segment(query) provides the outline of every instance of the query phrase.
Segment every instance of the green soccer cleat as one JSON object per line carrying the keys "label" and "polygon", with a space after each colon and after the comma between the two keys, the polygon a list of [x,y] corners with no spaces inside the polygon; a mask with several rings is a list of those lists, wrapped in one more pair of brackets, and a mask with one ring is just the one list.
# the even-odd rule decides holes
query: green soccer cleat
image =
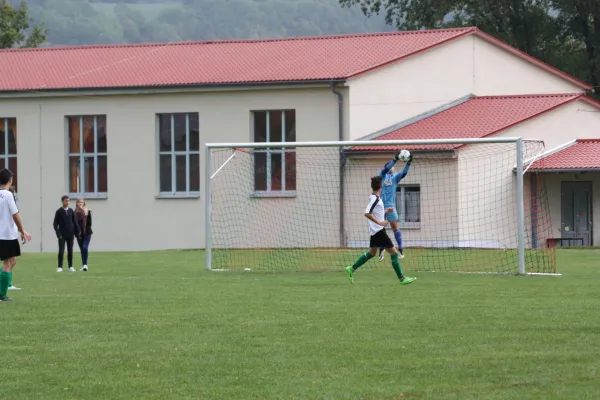
{"label": "green soccer cleat", "polygon": [[401,281],[400,282],[401,285],[405,285],[409,284],[413,282],[418,279],[415,277],[403,277],[405,278]]}
{"label": "green soccer cleat", "polygon": [[346,272],[349,279],[352,284],[354,283],[354,272],[352,266],[348,266],[347,268],[346,266]]}

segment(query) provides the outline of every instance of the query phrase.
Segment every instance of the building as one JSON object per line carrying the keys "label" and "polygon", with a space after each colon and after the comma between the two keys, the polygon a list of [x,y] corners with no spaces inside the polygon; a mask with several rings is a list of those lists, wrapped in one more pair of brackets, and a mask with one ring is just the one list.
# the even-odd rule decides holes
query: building
{"label": "building", "polygon": [[[17,189],[24,219],[34,238],[25,251],[55,251],[52,217],[62,194],[85,197],[95,216],[95,250],[138,250],[204,247],[203,150],[207,142],[298,141],[342,140],[380,137],[400,132],[400,138],[411,129],[441,118],[468,106],[462,120],[469,122],[468,114],[478,110],[477,104],[495,104],[500,107],[520,107],[530,99],[531,111],[516,118],[498,118],[497,125],[477,128],[473,135],[516,135],[544,141],[546,150],[580,139],[599,137],[597,105],[585,95],[590,86],[520,52],[474,28],[286,39],[0,50],[0,129],[4,134],[0,156],[17,174]],[[257,198],[276,197],[289,208],[303,182],[295,171],[305,165],[301,159],[272,153],[256,158],[257,168],[250,172],[251,191]],[[348,234],[340,231],[332,243],[348,242]],[[448,135],[463,136],[465,132],[445,126]],[[245,215],[231,224],[243,226]],[[600,239],[600,234],[592,235],[594,244]],[[562,174],[555,179],[571,179]],[[553,224],[561,219],[553,215]]]}

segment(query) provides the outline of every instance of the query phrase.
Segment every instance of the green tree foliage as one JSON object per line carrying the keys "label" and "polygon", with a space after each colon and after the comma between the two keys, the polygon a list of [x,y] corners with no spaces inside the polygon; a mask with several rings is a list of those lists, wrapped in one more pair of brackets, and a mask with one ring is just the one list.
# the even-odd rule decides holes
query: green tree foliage
{"label": "green tree foliage", "polygon": [[43,23],[39,25],[31,26],[31,20],[28,14],[28,8],[24,0],[21,1],[19,7],[14,7],[6,0],[0,0],[0,48],[27,47],[39,47],[46,39],[46,35],[47,31]]}
{"label": "green tree foliage", "polygon": [[358,8],[368,17],[383,14],[387,23],[400,30],[442,28],[446,27],[475,26],[525,52],[598,87],[600,66],[600,4],[599,0],[338,0],[344,8]]}

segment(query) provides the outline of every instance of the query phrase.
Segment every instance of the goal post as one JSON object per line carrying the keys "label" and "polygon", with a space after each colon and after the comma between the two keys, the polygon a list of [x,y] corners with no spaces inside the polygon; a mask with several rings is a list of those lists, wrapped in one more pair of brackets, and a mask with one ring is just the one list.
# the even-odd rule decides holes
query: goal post
{"label": "goal post", "polygon": [[[554,250],[543,246],[545,235],[549,235],[551,226],[545,188],[540,179],[525,189],[523,175],[528,171],[524,160],[536,159],[543,151],[543,142],[526,141],[519,137],[497,137],[492,138],[248,143],[206,143],[205,148],[205,169],[204,180],[206,269],[211,270],[320,271],[341,270],[368,246],[368,230],[364,210],[370,190],[370,180],[397,151],[406,148],[415,156],[408,173],[397,188],[397,207],[400,229],[406,256],[402,263],[408,270],[507,273],[556,273]],[[385,263],[372,262],[372,268],[388,267],[389,257]],[[398,161],[395,173],[403,169],[405,163]],[[388,233],[394,242],[394,233],[388,229]]]}

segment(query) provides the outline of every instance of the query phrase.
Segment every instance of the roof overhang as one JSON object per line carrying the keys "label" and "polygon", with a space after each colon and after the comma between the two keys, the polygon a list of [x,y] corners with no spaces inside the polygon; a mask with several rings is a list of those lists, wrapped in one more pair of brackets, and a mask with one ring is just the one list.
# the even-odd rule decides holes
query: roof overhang
{"label": "roof overhang", "polygon": [[63,89],[41,88],[33,90],[13,91],[0,91],[0,99],[5,98],[25,98],[58,97],[103,96],[154,94],[179,94],[209,92],[238,91],[269,90],[297,89],[302,88],[325,88],[333,85],[344,84],[347,80],[338,78],[329,80],[290,81],[272,82],[238,83],[208,84],[172,85],[164,86],[149,86],[114,87],[108,88],[101,87],[81,88],[67,88]]}

